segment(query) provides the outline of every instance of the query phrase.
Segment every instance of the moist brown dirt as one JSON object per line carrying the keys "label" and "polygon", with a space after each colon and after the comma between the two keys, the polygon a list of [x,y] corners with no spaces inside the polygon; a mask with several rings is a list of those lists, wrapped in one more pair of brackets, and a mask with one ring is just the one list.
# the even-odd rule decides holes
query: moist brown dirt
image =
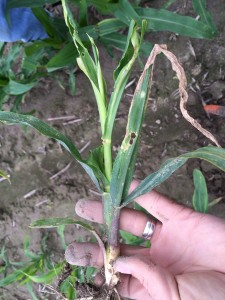
{"label": "moist brown dirt", "polygon": [[[75,217],[74,206],[80,198],[101,199],[95,194],[96,190],[83,170],[57,142],[40,135],[33,130],[16,126],[7,126],[0,124],[0,169],[9,173],[11,177],[11,186],[5,181],[0,183],[1,194],[0,209],[0,244],[6,243],[6,248],[11,259],[18,261],[23,259],[23,242],[26,235],[31,236],[31,248],[35,251],[39,250],[40,238],[48,231],[50,239],[48,243],[54,259],[63,259],[64,254],[61,242],[55,230],[41,230],[29,229],[29,224],[35,219],[51,217]],[[208,130],[216,136],[221,145],[225,147],[225,117],[207,115],[203,110],[202,99],[208,104],[216,104],[225,105],[225,82],[224,78],[225,58],[225,12],[220,8],[224,6],[225,0],[207,1],[219,33],[217,37],[211,41],[192,39],[178,36],[168,33],[149,33],[146,38],[153,43],[166,43],[170,51],[177,55],[185,70],[188,81],[189,104],[188,111],[194,117]],[[178,84],[169,62],[163,57],[159,57],[154,70],[154,81],[144,124],[138,159],[136,166],[135,177],[141,179],[158,168],[167,159],[203,146],[210,145],[210,142],[182,118],[179,108],[179,100],[176,93]],[[76,77],[76,95],[72,97],[64,86],[68,86],[68,77],[63,73],[57,73],[58,81],[49,79],[42,82],[27,95],[25,101],[21,106],[21,111],[28,112],[35,109],[35,115],[67,135],[74,141],[79,150],[87,146],[83,152],[84,157],[88,155],[88,151],[100,144],[99,125],[97,110],[90,85],[85,76],[78,71]],[[225,174],[205,162],[195,159],[189,161],[168,180],[156,189],[177,201],[190,206],[193,193],[193,181],[192,174],[195,167],[201,169],[206,177],[210,200],[223,196],[219,204],[210,208],[209,213],[225,218]],[[114,151],[116,152],[125,133],[127,111],[131,100],[130,96],[134,91],[137,81],[127,90],[120,108],[114,132]],[[108,95],[112,90],[113,85],[112,76],[113,70],[116,66],[120,53],[115,53],[115,58],[109,57],[105,50],[100,47],[100,55],[104,73],[108,86]],[[15,285],[9,289],[0,291],[0,299],[31,299],[26,289]],[[69,225],[65,232],[66,244],[80,237],[84,240],[88,238],[88,233]],[[184,5],[185,1],[179,1],[170,8],[184,14],[192,14],[189,1]],[[48,118],[72,116],[78,122],[70,123],[65,120],[48,121]],[[140,73],[138,64],[130,77],[137,79]],[[50,299],[49,295],[39,293],[40,299]],[[66,171],[50,179],[54,175],[63,169],[70,164]],[[164,1],[152,1],[153,8],[160,4]],[[5,108],[10,107],[8,103]]]}

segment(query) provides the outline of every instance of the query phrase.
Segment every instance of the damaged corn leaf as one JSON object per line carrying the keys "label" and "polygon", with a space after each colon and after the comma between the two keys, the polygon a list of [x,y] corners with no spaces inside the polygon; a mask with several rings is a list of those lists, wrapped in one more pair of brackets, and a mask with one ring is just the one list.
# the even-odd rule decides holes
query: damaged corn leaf
{"label": "damaged corn leaf", "polygon": [[167,179],[178,169],[190,158],[199,158],[205,160],[213,165],[218,168],[225,172],[225,149],[211,146],[207,147],[204,147],[188,153],[182,155],[176,158],[170,159],[165,162],[160,168],[159,170],[151,174],[144,179],[139,185],[123,202],[123,206],[124,206],[136,199],[138,197],[150,191],[154,188],[159,185]]}
{"label": "damaged corn leaf", "polygon": [[47,219],[43,219],[37,220],[31,223],[30,226],[32,228],[51,228],[58,227],[64,225],[78,225],[88,230],[93,230],[93,227],[86,223],[69,218],[49,218]]}
{"label": "damaged corn leaf", "polygon": [[139,137],[141,129],[149,93],[150,85],[150,78],[152,65],[149,65],[147,61],[147,63],[144,70],[138,82],[134,95],[130,109],[128,117],[128,121],[125,138],[122,143],[121,148],[115,160],[113,168],[110,189],[111,198],[113,203],[115,207],[120,205],[121,200],[122,196],[126,197],[133,175],[137,152],[138,146]]}

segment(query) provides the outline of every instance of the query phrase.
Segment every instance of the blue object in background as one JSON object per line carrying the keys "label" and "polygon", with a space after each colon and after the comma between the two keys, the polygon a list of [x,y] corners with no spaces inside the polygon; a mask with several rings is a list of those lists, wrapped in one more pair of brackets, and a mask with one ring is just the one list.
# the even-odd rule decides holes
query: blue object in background
{"label": "blue object in background", "polygon": [[43,27],[39,21],[34,15],[30,8],[14,8],[9,10],[8,17],[6,15],[6,8],[7,0],[0,0],[0,42],[10,42],[21,41],[26,42],[35,40],[49,38]]}

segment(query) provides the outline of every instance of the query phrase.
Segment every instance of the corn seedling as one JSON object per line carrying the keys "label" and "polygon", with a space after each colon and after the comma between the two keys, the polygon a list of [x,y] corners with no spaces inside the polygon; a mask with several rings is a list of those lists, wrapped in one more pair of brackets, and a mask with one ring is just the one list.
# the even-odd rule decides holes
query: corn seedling
{"label": "corn seedling", "polygon": [[[58,296],[62,299],[72,300],[76,299],[76,290],[74,287],[77,282],[83,284],[92,282],[92,276],[95,272],[95,268],[91,267],[86,268],[73,266],[68,265],[65,261],[55,262],[53,261],[52,254],[48,249],[47,243],[48,235],[44,235],[41,241],[40,249],[37,253],[30,250],[30,240],[27,236],[24,241],[24,256],[26,260],[18,262],[10,260],[7,254],[6,245],[4,241],[0,250],[0,275],[2,275],[0,279],[0,287],[2,290],[3,296],[8,299],[12,297],[10,291],[7,287],[12,284],[18,283],[20,286],[25,285],[33,300],[39,299],[35,290],[37,290],[39,285],[39,292],[47,296],[49,292]],[[64,240],[64,235],[60,235]]]}
{"label": "corn seedling", "polygon": [[[62,17],[58,16],[57,17],[46,13],[43,7],[46,3],[54,5],[61,5],[57,0],[42,0],[30,1],[26,0],[16,1],[7,1],[7,10],[20,7],[30,7],[45,29],[50,38],[40,41],[23,44],[19,42],[11,46],[0,42],[0,109],[10,96],[14,98],[12,112],[18,112],[20,103],[23,101],[28,91],[37,85],[40,79],[48,76],[54,78],[56,77],[55,70],[63,69],[69,72],[69,85],[71,94],[74,95],[74,72],[75,62],[79,55]],[[155,9],[143,6],[140,1],[116,0],[92,0],[73,1],[69,1],[73,6],[73,10],[77,10],[76,28],[82,41],[87,48],[92,46],[87,34],[94,40],[99,42],[106,48],[110,55],[114,55],[112,49],[116,48],[124,52],[127,38],[123,31],[129,27],[129,23],[134,19],[140,27],[143,20],[147,20],[146,31],[169,31],[178,35],[187,36],[194,38],[211,39],[215,37],[216,33],[216,29],[206,5],[206,1],[192,0],[194,12],[200,17],[198,20],[189,16],[183,16],[168,10],[170,6],[174,1],[169,1],[160,9]],[[152,48],[152,44],[146,41],[141,46],[141,53],[147,56]],[[93,25],[89,19],[92,19],[93,9],[102,20]],[[8,48],[10,48],[8,54],[6,54]]]}
{"label": "corn seedling", "polygon": [[[118,108],[120,103],[134,63],[139,55],[144,33],[148,24],[143,20],[141,25],[131,19],[128,32],[126,46],[122,57],[114,73],[114,89],[109,100],[107,97],[106,86],[99,59],[99,53],[92,37],[88,36],[92,49],[92,57],[80,38],[76,23],[66,1],[62,0],[64,17],[78,54],[77,63],[79,67],[89,79],[95,96],[98,109],[101,128],[101,144],[96,148],[91,150],[88,158],[84,159],[73,142],[64,135],[35,117],[9,112],[0,112],[0,120],[5,123],[28,125],[45,135],[56,140],[70,152],[74,159],[78,161],[90,177],[102,197],[104,212],[104,227],[107,238],[104,242],[91,225],[71,218],[56,218],[37,220],[30,225],[34,228],[49,228],[64,225],[78,224],[94,235],[100,247],[104,257],[105,277],[105,285],[108,291],[106,299],[119,298],[116,288],[119,278],[119,274],[115,273],[113,266],[114,262],[120,254],[119,233],[119,221],[121,209],[130,203],[136,198],[150,191],[170,177],[173,173],[187,162],[191,158],[200,158],[225,171],[225,150],[221,148],[213,135],[201,127],[201,125],[189,115],[186,109],[187,96],[186,87],[186,79],[184,71],[174,55],[167,50],[165,46],[155,45],[147,61],[137,84],[130,107],[125,135],[118,153],[114,158],[112,150],[112,134]],[[139,186],[129,194],[128,193],[135,169],[135,165],[142,125],[150,91],[153,73],[153,65],[158,54],[164,54],[170,61],[173,69],[176,73],[179,82],[180,108],[183,115],[191,124],[218,146],[204,147],[165,161],[159,169],[142,180]]]}
{"label": "corn seedling", "polygon": [[192,201],[193,206],[195,210],[203,213],[207,213],[208,209],[213,206],[220,202],[223,198],[224,197],[219,197],[210,201],[209,202],[209,198],[206,181],[204,176],[200,170],[196,169],[194,169],[193,173],[194,187],[195,187],[193,196]]}
{"label": "corn seedling", "polygon": [[[3,265],[0,273],[4,276],[0,281],[0,287],[3,288],[13,283],[20,282],[20,285],[26,285],[28,290],[32,296],[33,299],[38,299],[36,296],[32,286],[32,283],[46,284],[49,283],[59,275],[63,267],[63,262],[58,263],[54,264],[51,258],[51,253],[48,251],[46,242],[48,237],[46,234],[41,241],[41,248],[39,252],[35,253],[30,250],[30,241],[28,237],[25,238],[24,243],[24,255],[27,259],[25,261],[17,262],[12,261],[8,258],[5,243],[2,246],[0,254],[0,257],[3,263]],[[11,294],[6,288],[5,294]]]}
{"label": "corn seedling", "polygon": [[0,177],[1,181],[6,180],[8,180],[10,183],[10,176],[8,175],[4,172],[0,170]]}

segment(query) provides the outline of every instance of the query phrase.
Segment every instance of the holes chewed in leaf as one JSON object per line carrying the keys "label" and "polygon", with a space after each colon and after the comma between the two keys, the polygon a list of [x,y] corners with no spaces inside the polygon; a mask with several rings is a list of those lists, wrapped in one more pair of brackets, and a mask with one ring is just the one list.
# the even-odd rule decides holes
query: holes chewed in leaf
{"label": "holes chewed in leaf", "polygon": [[133,132],[132,131],[130,139],[129,144],[132,145],[135,138],[136,138],[136,134]]}

